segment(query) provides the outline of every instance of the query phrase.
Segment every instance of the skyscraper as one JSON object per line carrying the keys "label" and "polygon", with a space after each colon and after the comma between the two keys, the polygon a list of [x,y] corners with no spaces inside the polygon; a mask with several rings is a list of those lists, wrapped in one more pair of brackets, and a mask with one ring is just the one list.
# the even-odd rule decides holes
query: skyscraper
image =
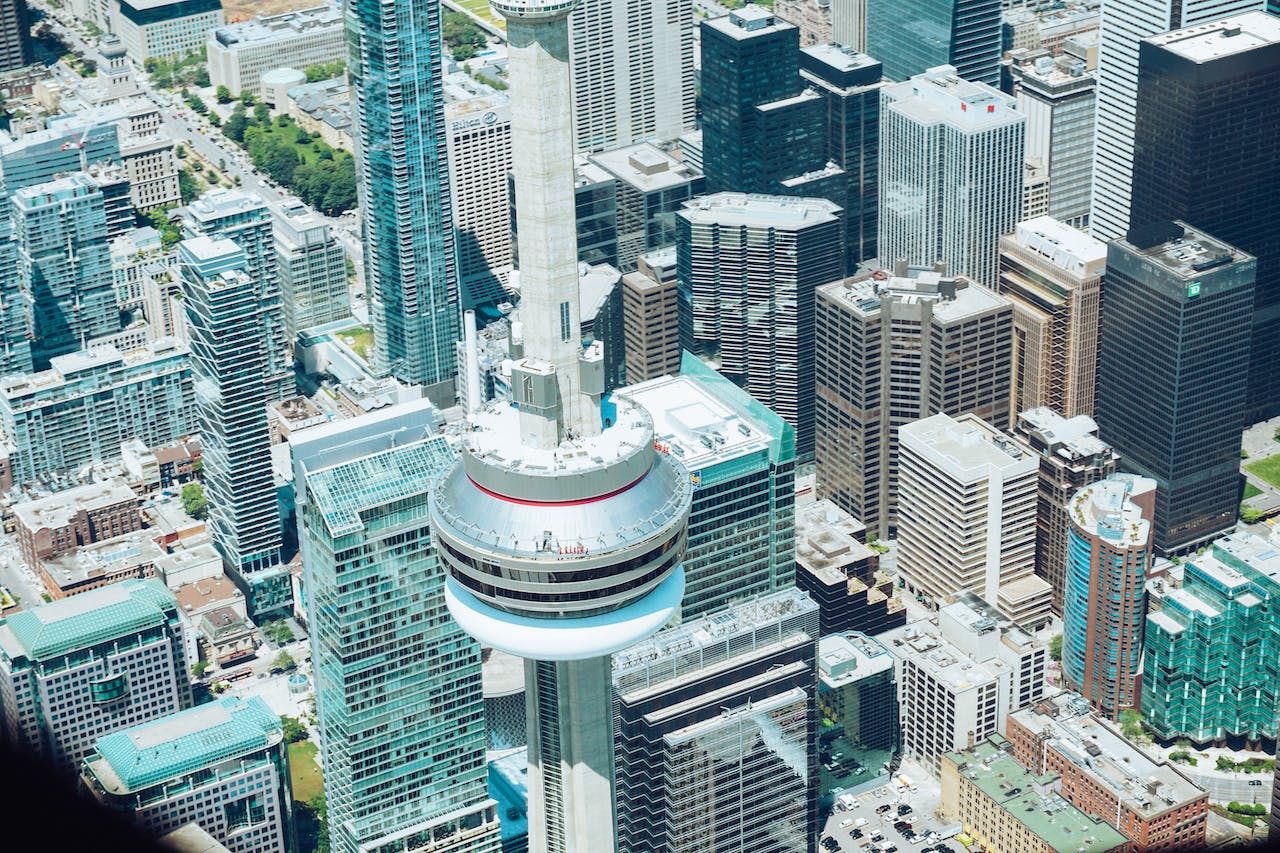
{"label": "skyscraper", "polygon": [[953,65],[956,74],[966,80],[998,87],[1000,76],[1002,3],[998,0],[865,0],[866,52],[884,62],[885,76],[892,81],[904,81],[939,65]]}
{"label": "skyscraper", "polygon": [[1144,589],[1152,559],[1150,519],[1154,510],[1156,482],[1148,478],[1117,473],[1082,489],[1069,500],[1068,511],[1070,520],[1063,613],[1062,667],[1066,680],[1107,717],[1116,721],[1123,709],[1138,708],[1143,629],[1147,611]]}
{"label": "skyscraper", "polygon": [[669,140],[695,127],[694,17],[691,0],[662,0],[637,4],[626,0],[599,0],[579,5],[570,16],[570,31],[572,82],[573,150],[585,152],[601,151],[646,141]]}
{"label": "skyscraper", "polygon": [[1151,222],[1130,221],[1130,208],[1134,162],[1134,133],[1139,73],[1140,40],[1166,31],[1194,25],[1261,8],[1263,0],[1109,0],[1102,8],[1099,54],[1095,152],[1090,230],[1094,236],[1105,241],[1123,237],[1130,225],[1143,226]]}
{"label": "skyscraper", "polygon": [[580,346],[578,262],[574,234],[574,196],[568,24],[574,0],[505,0],[492,4],[506,19],[509,46],[515,180],[525,353],[511,368],[514,406],[490,404],[474,413],[462,443],[463,456],[432,487],[430,512],[432,540],[445,566],[445,600],[457,623],[488,646],[525,658],[528,735],[529,836],[533,853],[613,853],[617,848],[614,797],[611,654],[653,634],[674,615],[684,589],[683,560],[692,487],[682,466],[655,448],[653,422],[641,408],[618,395],[608,416],[599,407],[605,383],[600,345]]}
{"label": "skyscraper", "polygon": [[365,242],[365,277],[374,336],[375,369],[425,388],[436,404],[453,404],[456,342],[459,338],[461,321],[443,108],[440,4],[426,0],[356,0],[346,5],[349,52],[348,66],[354,97],[353,131]]}
{"label": "skyscraper", "polygon": [[308,211],[301,202],[291,201],[284,203],[274,217],[274,247],[276,266],[278,270],[282,326],[286,344],[291,345],[301,330],[351,317],[345,249],[333,236],[328,225],[317,215]]}
{"label": "skyscraper", "polygon": [[[34,368],[31,353],[32,318],[30,301],[22,291],[20,277],[12,274],[0,278],[0,374],[6,375],[31,373]],[[18,247],[13,237],[12,220],[5,202],[7,195],[0,181],[0,269],[12,270],[18,269]]]}
{"label": "skyscraper", "polygon": [[944,260],[952,274],[965,275],[986,287],[995,287],[998,270],[998,238],[1022,218],[1025,118],[1017,111],[1014,99],[987,85],[960,78],[955,67],[944,65],[882,89],[879,228],[879,256],[888,264],[904,258],[909,264],[929,265]]}
{"label": "skyscraper", "polygon": [[1130,231],[1127,238],[1109,243],[1099,353],[1096,417],[1100,432],[1121,456],[1121,468],[1156,480],[1157,488],[1153,526],[1153,546],[1162,554],[1191,549],[1235,525],[1240,497],[1239,449],[1244,420],[1256,261],[1252,256],[1183,223],[1165,223]]}
{"label": "skyscraper", "polygon": [[430,404],[417,400],[356,419],[312,428],[291,441],[299,504],[299,530],[312,645],[318,723],[324,750],[324,773],[331,845],[335,853],[408,849],[445,853],[498,853],[498,819],[486,789],[484,710],[479,646],[448,616],[443,597],[444,578],[431,536],[427,505],[430,488],[456,457],[444,438],[429,434]]}
{"label": "skyscraper", "polygon": [[[1271,224],[1280,218],[1280,194],[1257,189],[1280,184],[1280,17],[1254,11],[1156,36],[1142,41],[1135,125],[1131,222],[1135,227],[1170,219],[1183,220],[1257,257],[1248,415],[1251,422],[1280,415],[1280,234]],[[1220,134],[1223,126],[1239,128],[1239,132]]]}
{"label": "skyscraper", "polygon": [[288,572],[279,567],[282,532],[270,456],[270,437],[266,409],[268,401],[263,379],[267,358],[266,323],[260,285],[255,279],[245,253],[233,240],[198,236],[179,243],[179,258],[195,382],[196,412],[201,437],[213,540],[231,577],[245,595],[250,616],[256,620],[269,613],[289,610],[293,600]]}
{"label": "skyscraper", "polygon": [[843,211],[825,199],[720,193],[690,201],[677,217],[677,272],[680,291],[689,297],[680,308],[691,313],[694,341],[704,353],[719,355],[720,371],[787,420],[796,431],[796,455],[803,460],[814,454],[813,342],[815,289],[842,276]]}
{"label": "skyscraper", "polygon": [[30,63],[32,58],[30,30],[31,22],[26,0],[0,0],[0,73],[22,67]]}

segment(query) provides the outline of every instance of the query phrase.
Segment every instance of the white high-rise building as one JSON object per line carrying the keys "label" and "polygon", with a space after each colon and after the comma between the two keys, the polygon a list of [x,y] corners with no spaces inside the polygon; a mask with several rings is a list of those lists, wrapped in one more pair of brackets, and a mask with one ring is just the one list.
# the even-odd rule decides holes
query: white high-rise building
{"label": "white high-rise building", "polygon": [[625,0],[599,0],[579,5],[570,18],[574,151],[597,152],[644,141],[670,140],[695,127],[694,21],[691,0],[654,0],[642,4]]}
{"label": "white high-rise building", "polygon": [[513,267],[512,236],[508,182],[512,159],[511,114],[508,96],[497,91],[471,95],[445,104],[444,112],[447,131],[449,176],[452,190],[459,284],[463,307],[470,308],[479,303],[505,301],[508,277]]}
{"label": "white high-rise building", "polygon": [[1123,237],[1129,227],[1138,72],[1139,47],[1142,40],[1163,32],[1263,8],[1261,0],[1103,0],[1099,50],[1098,87],[1091,222],[1091,234],[1105,241]]}
{"label": "white high-rise building", "polygon": [[962,591],[973,591],[1018,624],[1036,629],[1049,619],[1051,587],[1034,573],[1039,455],[970,413],[956,418],[940,413],[899,428],[898,568],[912,590],[930,596],[937,604]]}
{"label": "white high-rise building", "polygon": [[1025,117],[1017,111],[1016,100],[987,85],[961,79],[953,66],[943,65],[881,90],[879,256],[887,262],[903,259],[914,265],[929,265],[944,259],[950,273],[965,276],[985,286],[994,287],[998,272],[998,238],[1023,217]]}

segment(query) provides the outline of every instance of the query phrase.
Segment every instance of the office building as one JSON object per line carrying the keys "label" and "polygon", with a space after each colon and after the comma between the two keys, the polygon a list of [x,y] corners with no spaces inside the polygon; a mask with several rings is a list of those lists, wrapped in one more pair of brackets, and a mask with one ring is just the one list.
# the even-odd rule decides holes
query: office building
{"label": "office building", "polygon": [[110,0],[110,29],[117,34],[135,66],[142,67],[148,58],[172,59],[200,50],[210,32],[223,25],[226,19],[219,0]]}
{"label": "office building", "polygon": [[232,240],[199,236],[179,243],[183,293],[191,344],[197,425],[202,439],[205,481],[209,497],[209,526],[228,573],[246,595],[251,619],[292,608],[292,597],[287,572],[279,568],[282,531],[269,450],[270,444],[266,407],[269,401],[263,381],[267,359],[266,321],[258,283],[245,253]]}
{"label": "office building", "polygon": [[279,295],[284,338],[290,346],[301,330],[342,320],[351,316],[345,249],[332,234],[325,221],[296,200],[288,200],[276,211],[273,224],[274,248],[279,279]]}
{"label": "office building", "polygon": [[580,6],[570,15],[570,65],[572,72],[573,151],[584,152],[603,151],[646,141],[669,140],[695,127],[694,11],[690,0],[669,0],[639,4],[616,0],[603,0]]}
{"label": "office building", "polygon": [[1107,719],[1117,720],[1122,710],[1139,707],[1143,628],[1146,614],[1145,586],[1151,566],[1151,519],[1154,513],[1156,482],[1129,474],[1114,474],[1079,490],[1067,506],[1070,521],[1063,612],[1062,668],[1065,678]]}
{"label": "office building", "polygon": [[662,633],[615,656],[613,680],[617,754],[618,849],[638,853],[691,849],[714,851],[751,850],[755,853],[814,851],[819,830],[816,703],[817,611],[810,599],[791,588],[711,613],[692,623]]}
{"label": "office building", "polygon": [[491,92],[468,96],[445,105],[448,146],[448,160],[457,243],[459,285],[463,307],[469,309],[481,304],[495,305],[509,299],[506,288],[513,261],[508,175],[511,167],[511,109],[506,94]]}
{"label": "office building", "polygon": [[416,6],[409,0],[395,0],[390,7],[374,0],[356,0],[345,8],[350,55],[348,73],[354,97],[356,158],[365,244],[364,274],[374,337],[374,372],[425,386],[429,397],[440,406],[453,404],[456,342],[461,335],[455,240],[442,95],[441,14],[438,4]]}
{"label": "office building", "polygon": [[0,378],[0,431],[14,443],[8,459],[16,482],[31,482],[46,473],[67,472],[89,463],[119,457],[121,443],[136,437],[153,446],[168,444],[195,431],[192,367],[188,346],[173,338],[161,338],[137,349],[122,351],[108,345],[52,358],[49,370]]}
{"label": "office building", "polygon": [[860,52],[867,52],[867,0],[830,0],[831,41]]}
{"label": "office building", "polygon": [[[828,284],[817,290],[816,331],[816,470],[818,498],[827,498],[865,524],[870,537],[888,539],[897,526],[898,428],[942,411],[956,416],[970,412],[995,425],[1009,422],[1012,333],[1012,306],[1008,300],[964,278],[899,264],[893,271]],[[947,371],[954,362],[973,366],[967,371]]]}
{"label": "office building", "polygon": [[794,586],[794,504],[795,431],[784,420],[690,354],[685,356],[679,376],[666,376],[616,391],[649,413],[659,451],[680,461],[694,487],[684,562],[685,590],[679,613],[686,620],[718,610],[728,604]]}
{"label": "office building", "polygon": [[1064,850],[1079,853],[1107,853],[1111,851],[1128,851],[1128,839],[1112,826],[1083,812],[1052,790],[1059,777],[1053,773],[1036,774],[1027,770],[1009,754],[1008,741],[996,735],[982,740],[965,750],[944,754],[941,759],[941,805],[938,811],[944,820],[962,823],[967,835],[984,848],[1019,853],[1057,853]]}
{"label": "office building", "polygon": [[457,853],[498,853],[498,817],[486,793],[485,730],[479,645],[464,633],[443,607],[443,574],[430,535],[427,506],[430,489],[456,458],[445,439],[434,435],[429,401],[418,400],[352,419],[312,428],[290,440],[297,492],[299,529],[315,680],[318,726],[325,750],[324,771],[331,844],[333,851],[398,850],[407,844],[413,849]]}
{"label": "office building", "polygon": [[657,251],[640,255],[636,260],[636,271],[622,275],[623,319],[626,381],[636,383],[679,372],[682,350],[679,328],[678,288],[676,274],[676,251],[673,245]]}
{"label": "office building", "polygon": [[680,307],[691,312],[694,343],[706,354],[718,357],[719,370],[785,419],[796,431],[797,456],[803,460],[814,454],[814,293],[818,286],[839,278],[843,271],[841,210],[822,198],[799,199],[720,193],[689,202],[677,217],[677,273],[680,291],[690,296]]}
{"label": "office building", "polygon": [[590,155],[589,160],[613,177],[617,198],[617,260],[613,265],[625,273],[634,270],[640,255],[674,244],[676,240],[676,215],[686,201],[702,194],[705,181],[701,173],[652,144],[643,143]]}
{"label": "office building", "polygon": [[781,0],[773,5],[774,13],[781,19],[796,26],[800,33],[800,42],[802,46],[826,45],[832,42],[832,14],[830,0]]}
{"label": "office building", "polygon": [[611,655],[652,635],[676,614],[685,585],[682,567],[693,486],[684,468],[657,449],[653,422],[638,405],[616,394],[606,417],[600,407],[606,386],[605,355],[598,341],[583,349],[580,328],[586,314],[573,236],[574,189],[568,17],[575,2],[506,0],[493,6],[506,19],[513,118],[513,174],[516,187],[523,353],[511,366],[512,401],[471,408],[471,428],[462,439],[462,456],[433,484],[430,505],[431,537],[444,566],[445,601],[457,624],[487,646],[524,658],[528,717],[529,839],[563,853],[613,853],[618,847],[614,807],[614,735],[611,712]]}
{"label": "office building", "polygon": [[11,194],[34,185],[52,181],[57,174],[81,171],[83,164],[120,160],[120,134],[117,126],[109,122],[88,121],[84,122],[58,122],[43,130],[29,132],[14,136],[0,131],[0,173],[3,177],[6,192]]}
{"label": "office building", "polygon": [[[1280,18],[1257,10],[1146,38],[1141,44],[1135,120],[1131,224],[1135,227],[1172,219],[1184,221],[1257,257],[1257,266],[1247,412],[1250,423],[1280,415],[1280,236],[1268,224],[1280,216],[1280,196],[1256,189],[1280,183]],[[1242,128],[1228,139],[1217,134],[1224,125]]]}
{"label": "office building", "polygon": [[1039,456],[1035,571],[1052,588],[1052,612],[1061,615],[1066,581],[1067,547],[1069,526],[1069,501],[1079,490],[1092,483],[1106,478],[1117,470],[1118,456],[1109,445],[1099,439],[1095,421],[1086,415],[1064,418],[1052,409],[1042,407],[1025,411],[1018,415],[1013,434]]}
{"label": "office building", "polygon": [[1180,218],[1174,211],[1141,221],[1129,218],[1135,162],[1135,127],[1139,87],[1140,49],[1142,40],[1169,31],[1206,23],[1261,8],[1260,0],[1113,0],[1102,10],[1099,49],[1095,152],[1090,233],[1105,242],[1123,237],[1131,226],[1141,227],[1157,220]]}
{"label": "office building", "polygon": [[859,631],[822,636],[818,646],[818,708],[822,718],[831,720],[834,725],[823,727],[819,734],[819,758],[822,764],[821,786],[824,795],[836,788],[862,786],[897,771],[900,760],[899,712],[894,672],[894,657],[876,640]]}
{"label": "office building", "polygon": [[260,196],[246,190],[215,189],[207,192],[183,209],[182,230],[184,238],[204,236],[212,240],[225,239],[232,240],[245,255],[246,269],[253,287],[260,331],[256,333],[263,338],[263,362],[261,372],[269,403],[293,396],[295,382],[283,325],[278,257],[273,231],[273,218],[269,208]]}
{"label": "office building", "polygon": [[879,569],[879,553],[865,543],[865,527],[829,500],[818,500],[796,510],[795,585],[810,596],[819,606],[821,636],[826,637],[853,631],[875,636],[906,623],[906,610],[895,594],[894,578]]}
{"label": "office building", "polygon": [[100,805],[132,822],[148,835],[160,837],[194,820],[233,853],[290,853],[294,848],[293,809],[287,750],[280,719],[258,696],[246,700],[231,696],[102,736],[81,767],[83,789]]}
{"label": "office building", "polygon": [[0,5],[0,73],[24,67],[30,64],[33,58],[30,33],[31,19],[26,0],[5,0]]}
{"label": "office building", "polygon": [[81,761],[92,752],[97,737],[191,707],[192,699],[180,610],[173,596],[159,580],[129,580],[15,613],[0,622],[0,717],[7,742],[39,756],[69,780],[78,772]]}
{"label": "office building", "polygon": [[998,239],[1022,219],[1026,118],[1018,112],[1015,100],[989,85],[962,79],[954,66],[944,64],[882,89],[879,228],[879,255],[888,263],[905,258],[909,264],[930,265],[942,259],[953,273],[966,276],[987,287],[994,287],[998,276]]}
{"label": "office building", "polygon": [[1048,215],[1075,228],[1088,228],[1092,189],[1093,143],[1095,133],[1096,81],[1086,59],[1068,52],[1055,57],[1041,55],[1032,60],[1013,62],[1010,67],[1018,109],[1026,118],[1026,156],[1046,165],[1049,197]]}
{"label": "office building", "polygon": [[[1026,447],[974,415],[937,414],[899,428],[898,569],[906,581],[908,590],[939,602],[960,591],[971,590],[1020,625],[1037,629],[1050,620],[1051,590],[1046,582],[1034,574],[1038,458]],[[974,500],[979,493],[986,496],[985,500]]]}
{"label": "office building", "polygon": [[1240,498],[1239,451],[1245,412],[1256,260],[1250,255],[1184,223],[1164,223],[1130,231],[1127,238],[1108,244],[1105,309],[1100,322],[1096,417],[1101,433],[1120,455],[1123,469],[1157,480],[1157,494],[1153,528],[1155,549],[1162,554],[1191,549],[1235,525]]}
{"label": "office building", "polygon": [[235,95],[247,92],[255,96],[262,95],[261,79],[264,73],[279,68],[306,69],[315,65],[326,65],[347,59],[344,22],[339,4],[326,4],[229,23],[210,32],[205,43],[210,82],[212,86],[224,85]]}
{"label": "office building", "polygon": [[10,197],[10,208],[18,258],[16,276],[32,304],[33,331],[32,358],[35,370],[47,370],[51,358],[80,350],[91,339],[118,331],[119,317],[111,284],[110,254],[107,244],[107,227],[103,193],[88,176],[81,173],[20,189]]}
{"label": "office building", "polygon": [[880,90],[886,85],[882,79],[882,65],[878,60],[838,44],[822,44],[800,50],[800,76],[805,85],[813,87],[826,103],[826,158],[844,171],[849,180],[845,214],[845,248],[847,269],[851,270],[858,263],[878,256],[877,231],[878,226],[879,176]]}
{"label": "office building", "polygon": [[1000,81],[1002,3],[998,0],[908,0],[865,0],[866,52],[884,61],[885,76],[892,81],[901,82],[941,65],[954,65],[954,73],[968,81],[996,87]]}
{"label": "office building", "polygon": [[1106,245],[1051,217],[1041,217],[1017,223],[1012,232],[999,237],[999,292],[1014,304],[1014,365],[1013,412],[1019,412],[1045,406],[1068,418],[1094,413],[1101,280],[1106,264]]}
{"label": "office building", "polygon": [[1131,841],[1134,853],[1197,849],[1205,846],[1208,814],[1208,793],[1166,761],[1156,761],[1091,712],[1089,702],[1078,694],[1062,693],[1036,706],[1009,714],[1006,733],[1013,756],[1034,774],[1057,773],[1061,778],[1056,791],[1075,807],[1114,826]]}
{"label": "office building", "polygon": [[1048,649],[970,593],[960,596],[962,600],[941,607],[935,619],[915,622],[881,635],[877,640],[894,655],[903,752],[937,774],[941,753],[965,747],[992,734],[1004,733],[1007,714],[1038,703],[1044,696]]}
{"label": "office building", "polygon": [[1280,623],[1275,612],[1276,595],[1280,590],[1280,562],[1275,541],[1239,532],[1216,540],[1206,552],[1184,560],[1183,587],[1167,590],[1154,605],[1146,623],[1143,654],[1142,711],[1145,721],[1161,739],[1185,737],[1199,744],[1240,737],[1252,743],[1277,737],[1276,707],[1279,696],[1273,665],[1280,651]]}

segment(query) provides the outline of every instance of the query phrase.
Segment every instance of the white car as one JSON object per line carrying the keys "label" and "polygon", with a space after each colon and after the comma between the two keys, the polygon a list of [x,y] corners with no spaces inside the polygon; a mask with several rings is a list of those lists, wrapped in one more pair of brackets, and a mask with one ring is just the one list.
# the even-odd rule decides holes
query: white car
{"label": "white car", "polygon": [[839,827],[843,829],[851,827],[853,824],[853,819],[845,819],[840,822]]}

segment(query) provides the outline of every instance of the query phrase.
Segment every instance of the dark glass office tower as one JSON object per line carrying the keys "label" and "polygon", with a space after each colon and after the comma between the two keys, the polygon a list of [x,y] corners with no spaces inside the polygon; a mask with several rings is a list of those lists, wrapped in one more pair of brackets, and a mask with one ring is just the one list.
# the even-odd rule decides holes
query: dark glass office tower
{"label": "dark glass office tower", "polygon": [[1257,278],[1246,418],[1253,422],[1280,415],[1280,226],[1280,193],[1266,189],[1280,186],[1280,19],[1262,12],[1250,12],[1148,38],[1141,43],[1136,117],[1131,222],[1136,226],[1169,219],[1181,219],[1257,257]]}
{"label": "dark glass office tower", "polygon": [[938,65],[954,65],[959,76],[966,80],[985,83],[998,88],[1000,83],[1001,33],[1001,0],[867,0],[867,52],[884,62],[884,74],[891,81],[900,82]]}
{"label": "dark glass office tower", "polygon": [[1163,554],[1187,551],[1234,526],[1240,498],[1239,453],[1244,418],[1252,311],[1257,261],[1252,256],[1182,222],[1167,222],[1129,231],[1126,239],[1110,242],[1102,294],[1096,416],[1100,434],[1121,456],[1120,468],[1155,479],[1157,486],[1153,530],[1154,547]]}

